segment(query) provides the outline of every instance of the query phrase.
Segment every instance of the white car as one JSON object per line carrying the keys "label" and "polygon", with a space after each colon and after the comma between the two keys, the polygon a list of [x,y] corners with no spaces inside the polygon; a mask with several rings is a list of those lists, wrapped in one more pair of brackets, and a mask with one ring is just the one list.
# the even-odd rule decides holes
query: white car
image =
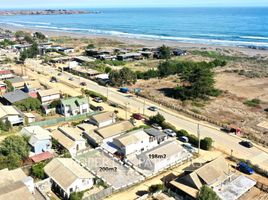
{"label": "white car", "polygon": [[170,129],[167,129],[163,130],[164,133],[171,137],[176,137],[176,133],[172,130]]}
{"label": "white car", "polygon": [[152,127],[156,129],[161,131],[162,129],[163,128],[159,125],[155,123],[156,124],[152,124]]}
{"label": "white car", "polygon": [[190,144],[189,143],[185,143],[181,145],[189,152],[192,153],[198,153],[198,150]]}

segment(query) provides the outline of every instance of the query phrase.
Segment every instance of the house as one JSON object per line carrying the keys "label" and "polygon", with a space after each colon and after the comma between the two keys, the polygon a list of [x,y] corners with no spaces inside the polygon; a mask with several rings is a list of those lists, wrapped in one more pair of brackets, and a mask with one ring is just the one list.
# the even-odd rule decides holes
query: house
{"label": "house", "polygon": [[74,61],[78,61],[76,62],[81,63],[94,62],[95,60],[96,59],[85,56],[78,56],[74,58]]}
{"label": "house", "polygon": [[29,124],[36,121],[36,118],[34,114],[30,113],[24,113],[25,121],[26,124]]}
{"label": "house", "polygon": [[113,139],[113,143],[118,149],[118,153],[124,156],[135,153],[139,153],[145,151],[154,147],[157,146],[157,141],[152,141],[150,140],[150,136],[146,133],[145,133],[143,129],[138,129],[140,130],[135,130],[124,134],[120,136]]}
{"label": "house", "polygon": [[32,161],[33,163],[37,163],[50,159],[54,157],[53,153],[47,151],[36,155],[34,155],[29,157]]}
{"label": "house", "polygon": [[184,175],[177,178],[169,183],[168,186],[170,189],[181,197],[186,199],[196,199],[198,192],[204,184],[212,188],[222,200],[234,200],[238,199],[255,185],[257,182],[245,176],[236,174],[222,156],[221,156],[211,161],[204,163],[197,163],[185,169]]}
{"label": "house", "polygon": [[173,49],[172,51],[174,56],[183,56],[187,55],[187,51],[185,50],[177,49]]}
{"label": "house", "polygon": [[30,98],[30,96],[26,93],[22,92],[24,91],[18,90],[17,90],[10,92],[6,93],[3,95],[1,100],[4,105],[11,105],[17,102],[24,100],[28,98]]}
{"label": "house", "polygon": [[2,95],[6,93],[7,89],[7,85],[2,81],[0,81],[0,95]]}
{"label": "house", "polygon": [[8,170],[7,168],[5,169],[0,170],[0,178],[1,176],[0,183],[0,200],[10,200],[19,199],[31,200],[35,199],[33,193],[34,195],[35,190],[34,189],[34,181],[32,177],[28,176],[23,172],[21,168],[16,169],[12,170]]}
{"label": "house", "polygon": [[137,60],[141,60],[143,57],[141,53],[128,53],[124,54],[121,54],[117,56],[117,59],[121,61],[130,61]]}
{"label": "house", "polygon": [[38,99],[40,100],[42,104],[48,104],[56,100],[59,100],[60,98],[60,92],[57,90],[51,89],[47,89],[49,90],[44,90],[38,91],[37,96],[38,94]]}
{"label": "house", "polygon": [[25,135],[30,137],[29,142],[30,147],[31,145],[31,151],[35,154],[39,154],[43,152],[50,151],[52,146],[50,132],[43,128],[39,126],[28,126],[30,127],[25,127],[21,130],[21,134]]}
{"label": "house", "polygon": [[89,113],[90,110],[89,107],[88,99],[87,98],[83,98],[73,97],[74,98],[62,99],[60,103],[59,113],[65,116],[66,117],[71,116],[75,116],[77,115]]}
{"label": "house", "polygon": [[58,48],[58,51],[66,54],[70,53],[74,53],[75,52],[74,48],[68,47],[61,47],[63,48]]}
{"label": "house", "polygon": [[86,148],[86,141],[83,137],[82,139],[83,132],[80,129],[76,128],[69,127],[65,126],[66,127],[59,127],[58,130],[54,130],[52,133],[52,138],[58,141],[60,145],[69,151],[72,156],[76,155],[77,153],[78,152]]}
{"label": "house", "polygon": [[14,75],[10,70],[2,69],[0,71],[0,80],[5,80],[11,78],[15,77],[14,76]]}
{"label": "house", "polygon": [[118,136],[133,128],[134,126],[128,121],[120,121],[122,122],[115,123],[111,125],[99,128],[95,130],[96,133],[103,138],[103,142],[110,141],[112,141],[113,138]]}
{"label": "house", "polygon": [[94,183],[94,177],[90,172],[86,170],[81,166],[73,160],[70,158],[55,158],[44,167],[44,170],[46,174],[50,179],[52,183],[52,186],[58,190],[60,195],[65,199],[68,199],[71,193],[83,191],[92,188],[92,187]]}
{"label": "house", "polygon": [[156,140],[158,143],[159,144],[167,140],[168,138],[166,134],[161,131],[158,130],[154,128],[151,128],[143,130],[149,135],[151,136],[151,140]]}
{"label": "house", "polygon": [[16,125],[23,124],[24,120],[23,118],[23,114],[13,106],[0,106],[0,121],[1,119],[4,123],[7,119],[12,125]]}
{"label": "house", "polygon": [[116,122],[116,116],[114,112],[104,112],[99,114],[93,115],[90,119],[90,123],[91,123],[98,127],[99,128],[103,127],[108,126]]}
{"label": "house", "polygon": [[12,86],[16,89],[23,89],[25,81],[26,80],[19,76],[15,76],[7,80],[12,84]]}
{"label": "house", "polygon": [[171,166],[177,163],[179,163],[187,159],[192,156],[183,148],[177,140],[171,140],[173,141],[168,141],[149,150],[138,155],[137,154],[137,159],[140,161],[139,166],[139,168],[152,171],[154,173],[158,172]]}

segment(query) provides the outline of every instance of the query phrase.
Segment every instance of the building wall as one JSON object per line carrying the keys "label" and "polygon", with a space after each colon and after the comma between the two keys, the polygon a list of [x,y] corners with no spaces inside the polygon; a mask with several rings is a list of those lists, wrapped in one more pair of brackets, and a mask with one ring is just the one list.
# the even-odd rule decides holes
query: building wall
{"label": "building wall", "polygon": [[12,125],[20,123],[23,123],[23,118],[21,116],[17,115],[11,115],[6,118],[11,122]]}
{"label": "building wall", "polygon": [[36,142],[34,146],[34,153],[37,154],[47,151],[51,150],[52,144],[50,140],[42,140],[37,142]]}
{"label": "building wall", "polygon": [[89,189],[93,187],[94,182],[92,178],[88,179],[78,179],[72,184],[70,184],[72,185],[68,187],[68,191],[66,191],[69,197],[70,193],[71,195],[71,190],[72,188],[72,192],[78,192],[83,191]]}
{"label": "building wall", "polygon": [[55,100],[61,99],[60,98],[60,94],[53,94],[55,95],[43,96],[45,97],[40,97],[40,99],[42,103],[51,102]]}

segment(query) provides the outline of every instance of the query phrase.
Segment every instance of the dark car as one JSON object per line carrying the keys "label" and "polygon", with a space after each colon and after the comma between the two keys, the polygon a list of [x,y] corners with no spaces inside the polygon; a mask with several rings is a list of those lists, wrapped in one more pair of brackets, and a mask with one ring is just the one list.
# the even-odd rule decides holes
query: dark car
{"label": "dark car", "polygon": [[250,175],[254,173],[254,171],[249,165],[244,162],[240,162],[237,167],[241,172],[245,173]]}
{"label": "dark car", "polygon": [[105,109],[101,106],[98,106],[94,109],[97,111],[103,111]]}
{"label": "dark car", "polygon": [[148,106],[148,110],[155,112],[159,109],[158,108],[154,106],[150,106],[149,108]]}
{"label": "dark car", "polygon": [[248,148],[252,148],[253,146],[253,144],[249,141],[244,140],[239,143],[239,144],[243,146]]}
{"label": "dark car", "polygon": [[74,80],[73,77],[70,77],[69,80],[72,81]]}
{"label": "dark car", "polygon": [[134,115],[133,113],[133,118],[137,120],[142,120],[143,118],[141,114],[137,113],[135,113]]}
{"label": "dark car", "polygon": [[102,103],[103,101],[101,97],[96,97],[92,100],[98,103]]}
{"label": "dark car", "polygon": [[50,80],[50,82],[54,83],[52,82],[58,82],[57,78],[53,76],[52,76]]}
{"label": "dark car", "polygon": [[80,85],[82,86],[86,86],[87,85],[86,82],[81,82]]}

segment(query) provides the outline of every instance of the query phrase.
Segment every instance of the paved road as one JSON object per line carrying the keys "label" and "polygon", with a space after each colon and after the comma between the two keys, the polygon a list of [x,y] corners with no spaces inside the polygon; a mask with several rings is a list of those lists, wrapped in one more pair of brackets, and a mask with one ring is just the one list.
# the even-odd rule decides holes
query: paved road
{"label": "paved road", "polygon": [[[143,99],[138,99],[134,97],[130,98],[127,95],[120,93],[113,88],[109,88],[101,86],[92,81],[64,72],[58,79],[68,80],[71,76],[73,78],[72,82],[78,85],[82,82],[86,82],[87,84],[86,88],[100,93],[105,96],[108,96],[109,99],[115,102],[128,108],[127,116],[129,117],[131,113],[137,112],[147,114],[145,115],[149,116],[157,114],[146,109],[151,105],[155,105],[160,108],[159,111],[166,119],[169,122],[175,126],[180,129],[184,129],[193,134],[197,134],[197,124],[200,124],[200,130],[201,138],[205,137],[209,137],[213,138],[214,142],[214,146],[230,154],[233,149],[233,155],[245,159],[250,159],[254,163],[268,170],[268,154],[259,148],[255,147],[249,149],[244,147],[239,144],[240,139],[233,136],[229,135],[224,132],[220,131],[219,127],[215,127],[204,122],[188,118],[176,112],[160,106]],[[58,73],[58,71],[52,68],[48,69],[46,66],[45,68],[41,65],[37,65],[34,70],[40,70],[40,72],[45,72],[49,71],[50,74],[56,76]]]}

